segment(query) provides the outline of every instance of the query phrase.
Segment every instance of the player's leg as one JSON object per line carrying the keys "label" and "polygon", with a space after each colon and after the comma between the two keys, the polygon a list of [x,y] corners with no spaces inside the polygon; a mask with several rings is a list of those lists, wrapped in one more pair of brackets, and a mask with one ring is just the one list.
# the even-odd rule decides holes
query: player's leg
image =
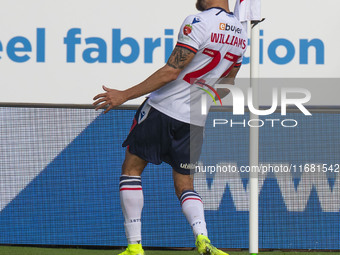
{"label": "player's leg", "polygon": [[193,175],[185,175],[173,170],[173,175],[175,190],[177,196],[181,202],[182,210],[192,228],[195,238],[196,242],[196,246],[199,254],[204,255],[226,255],[228,254],[219,250],[213,246],[208,238],[207,230],[206,225],[204,213],[204,209],[202,200],[198,193],[194,190],[193,179]]}
{"label": "player's leg", "polygon": [[177,196],[180,201],[183,213],[184,214],[194,233],[195,239],[200,235],[207,236],[206,224],[204,214],[204,209],[202,200],[198,193],[194,189],[193,173],[191,175],[192,167],[198,160],[203,142],[203,127],[195,126],[191,126],[189,124],[173,120],[172,121],[175,130],[172,137],[169,163],[173,168],[173,176],[175,191]]}
{"label": "player's leg", "polygon": [[144,200],[142,188],[141,175],[148,162],[142,159],[126,150],[126,154],[124,162],[122,168],[122,174],[120,178],[120,193],[121,205],[123,213],[125,220],[124,224],[126,235],[128,242],[128,248],[121,255],[140,255],[144,254],[141,244],[141,216],[144,203]]}
{"label": "player's leg", "polygon": [[175,191],[177,196],[180,201],[182,208],[182,210],[192,228],[196,240],[198,235],[203,235],[207,236],[207,232],[205,219],[204,214],[204,209],[202,200],[198,193],[194,190],[193,179],[193,175],[187,174],[189,175],[182,174],[174,170],[173,171],[173,175]]}
{"label": "player's leg", "polygon": [[139,252],[124,253],[122,254],[131,255],[144,254],[141,244],[137,244],[141,239],[141,224],[140,219],[143,206],[143,196],[140,176],[147,164],[150,163],[157,165],[161,164],[162,160],[160,156],[164,154],[164,150],[168,148],[168,142],[165,136],[167,133],[168,127],[163,115],[158,111],[150,106],[146,100],[139,108],[136,113],[133,122],[129,135],[123,143],[123,147],[127,147],[126,158],[122,167],[121,188],[121,196],[122,206],[125,218],[125,229],[127,233],[129,244],[127,251],[132,247],[140,247]]}

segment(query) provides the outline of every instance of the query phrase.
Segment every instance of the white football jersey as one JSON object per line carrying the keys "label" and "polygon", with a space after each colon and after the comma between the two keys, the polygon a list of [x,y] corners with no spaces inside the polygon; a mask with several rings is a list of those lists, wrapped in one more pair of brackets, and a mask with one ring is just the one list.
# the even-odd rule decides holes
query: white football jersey
{"label": "white football jersey", "polygon": [[[218,79],[227,75],[234,66],[241,65],[242,57],[246,50],[248,39],[243,27],[233,13],[229,13],[221,8],[211,8],[196,15],[192,15],[187,17],[181,27],[178,37],[177,46],[186,48],[196,54],[192,61],[182,71],[176,80],[169,83],[157,90],[151,93],[148,102],[152,107],[169,116],[180,121],[201,126],[205,126],[206,115],[202,114],[202,95],[206,95],[208,99],[207,104],[211,105],[213,101],[212,97],[219,97],[214,87]],[[222,104],[221,100],[217,99],[217,104]]]}

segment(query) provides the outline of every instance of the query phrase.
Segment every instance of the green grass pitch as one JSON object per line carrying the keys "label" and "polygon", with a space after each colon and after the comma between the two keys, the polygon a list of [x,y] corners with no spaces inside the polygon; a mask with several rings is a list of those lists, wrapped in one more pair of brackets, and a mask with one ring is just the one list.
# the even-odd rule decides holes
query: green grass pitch
{"label": "green grass pitch", "polygon": [[[105,250],[75,249],[51,248],[45,248],[23,247],[16,247],[0,246],[0,255],[116,255],[123,251],[121,250]],[[317,251],[307,252],[299,252],[291,251],[287,252],[283,251],[268,251],[264,252],[260,252],[260,254],[267,255],[314,255],[339,255],[340,252],[321,252]],[[160,250],[162,251],[152,250],[146,250],[146,255],[191,255],[198,254],[194,251],[180,251],[174,250],[168,251]],[[229,254],[232,255],[247,255],[250,254],[246,251],[230,251]]]}

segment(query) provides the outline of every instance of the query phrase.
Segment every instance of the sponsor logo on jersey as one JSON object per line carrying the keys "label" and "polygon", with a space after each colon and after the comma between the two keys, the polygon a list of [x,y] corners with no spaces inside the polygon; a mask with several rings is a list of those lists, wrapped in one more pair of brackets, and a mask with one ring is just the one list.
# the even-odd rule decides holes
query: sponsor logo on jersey
{"label": "sponsor logo on jersey", "polygon": [[192,32],[192,26],[189,24],[188,24],[184,26],[183,30],[183,34],[187,36],[188,35]]}
{"label": "sponsor logo on jersey", "polygon": [[227,23],[220,23],[219,28],[221,30],[234,32],[240,34],[242,33],[242,29],[236,26],[230,25]]}

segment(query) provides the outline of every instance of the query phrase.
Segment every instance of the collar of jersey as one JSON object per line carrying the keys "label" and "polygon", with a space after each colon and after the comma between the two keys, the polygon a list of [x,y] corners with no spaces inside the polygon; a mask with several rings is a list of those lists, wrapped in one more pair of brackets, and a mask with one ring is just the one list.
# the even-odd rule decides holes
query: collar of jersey
{"label": "collar of jersey", "polygon": [[233,12],[227,12],[224,8],[218,7],[212,7],[208,9],[206,9],[206,11],[212,9],[218,9],[225,12],[230,15],[234,15]]}

